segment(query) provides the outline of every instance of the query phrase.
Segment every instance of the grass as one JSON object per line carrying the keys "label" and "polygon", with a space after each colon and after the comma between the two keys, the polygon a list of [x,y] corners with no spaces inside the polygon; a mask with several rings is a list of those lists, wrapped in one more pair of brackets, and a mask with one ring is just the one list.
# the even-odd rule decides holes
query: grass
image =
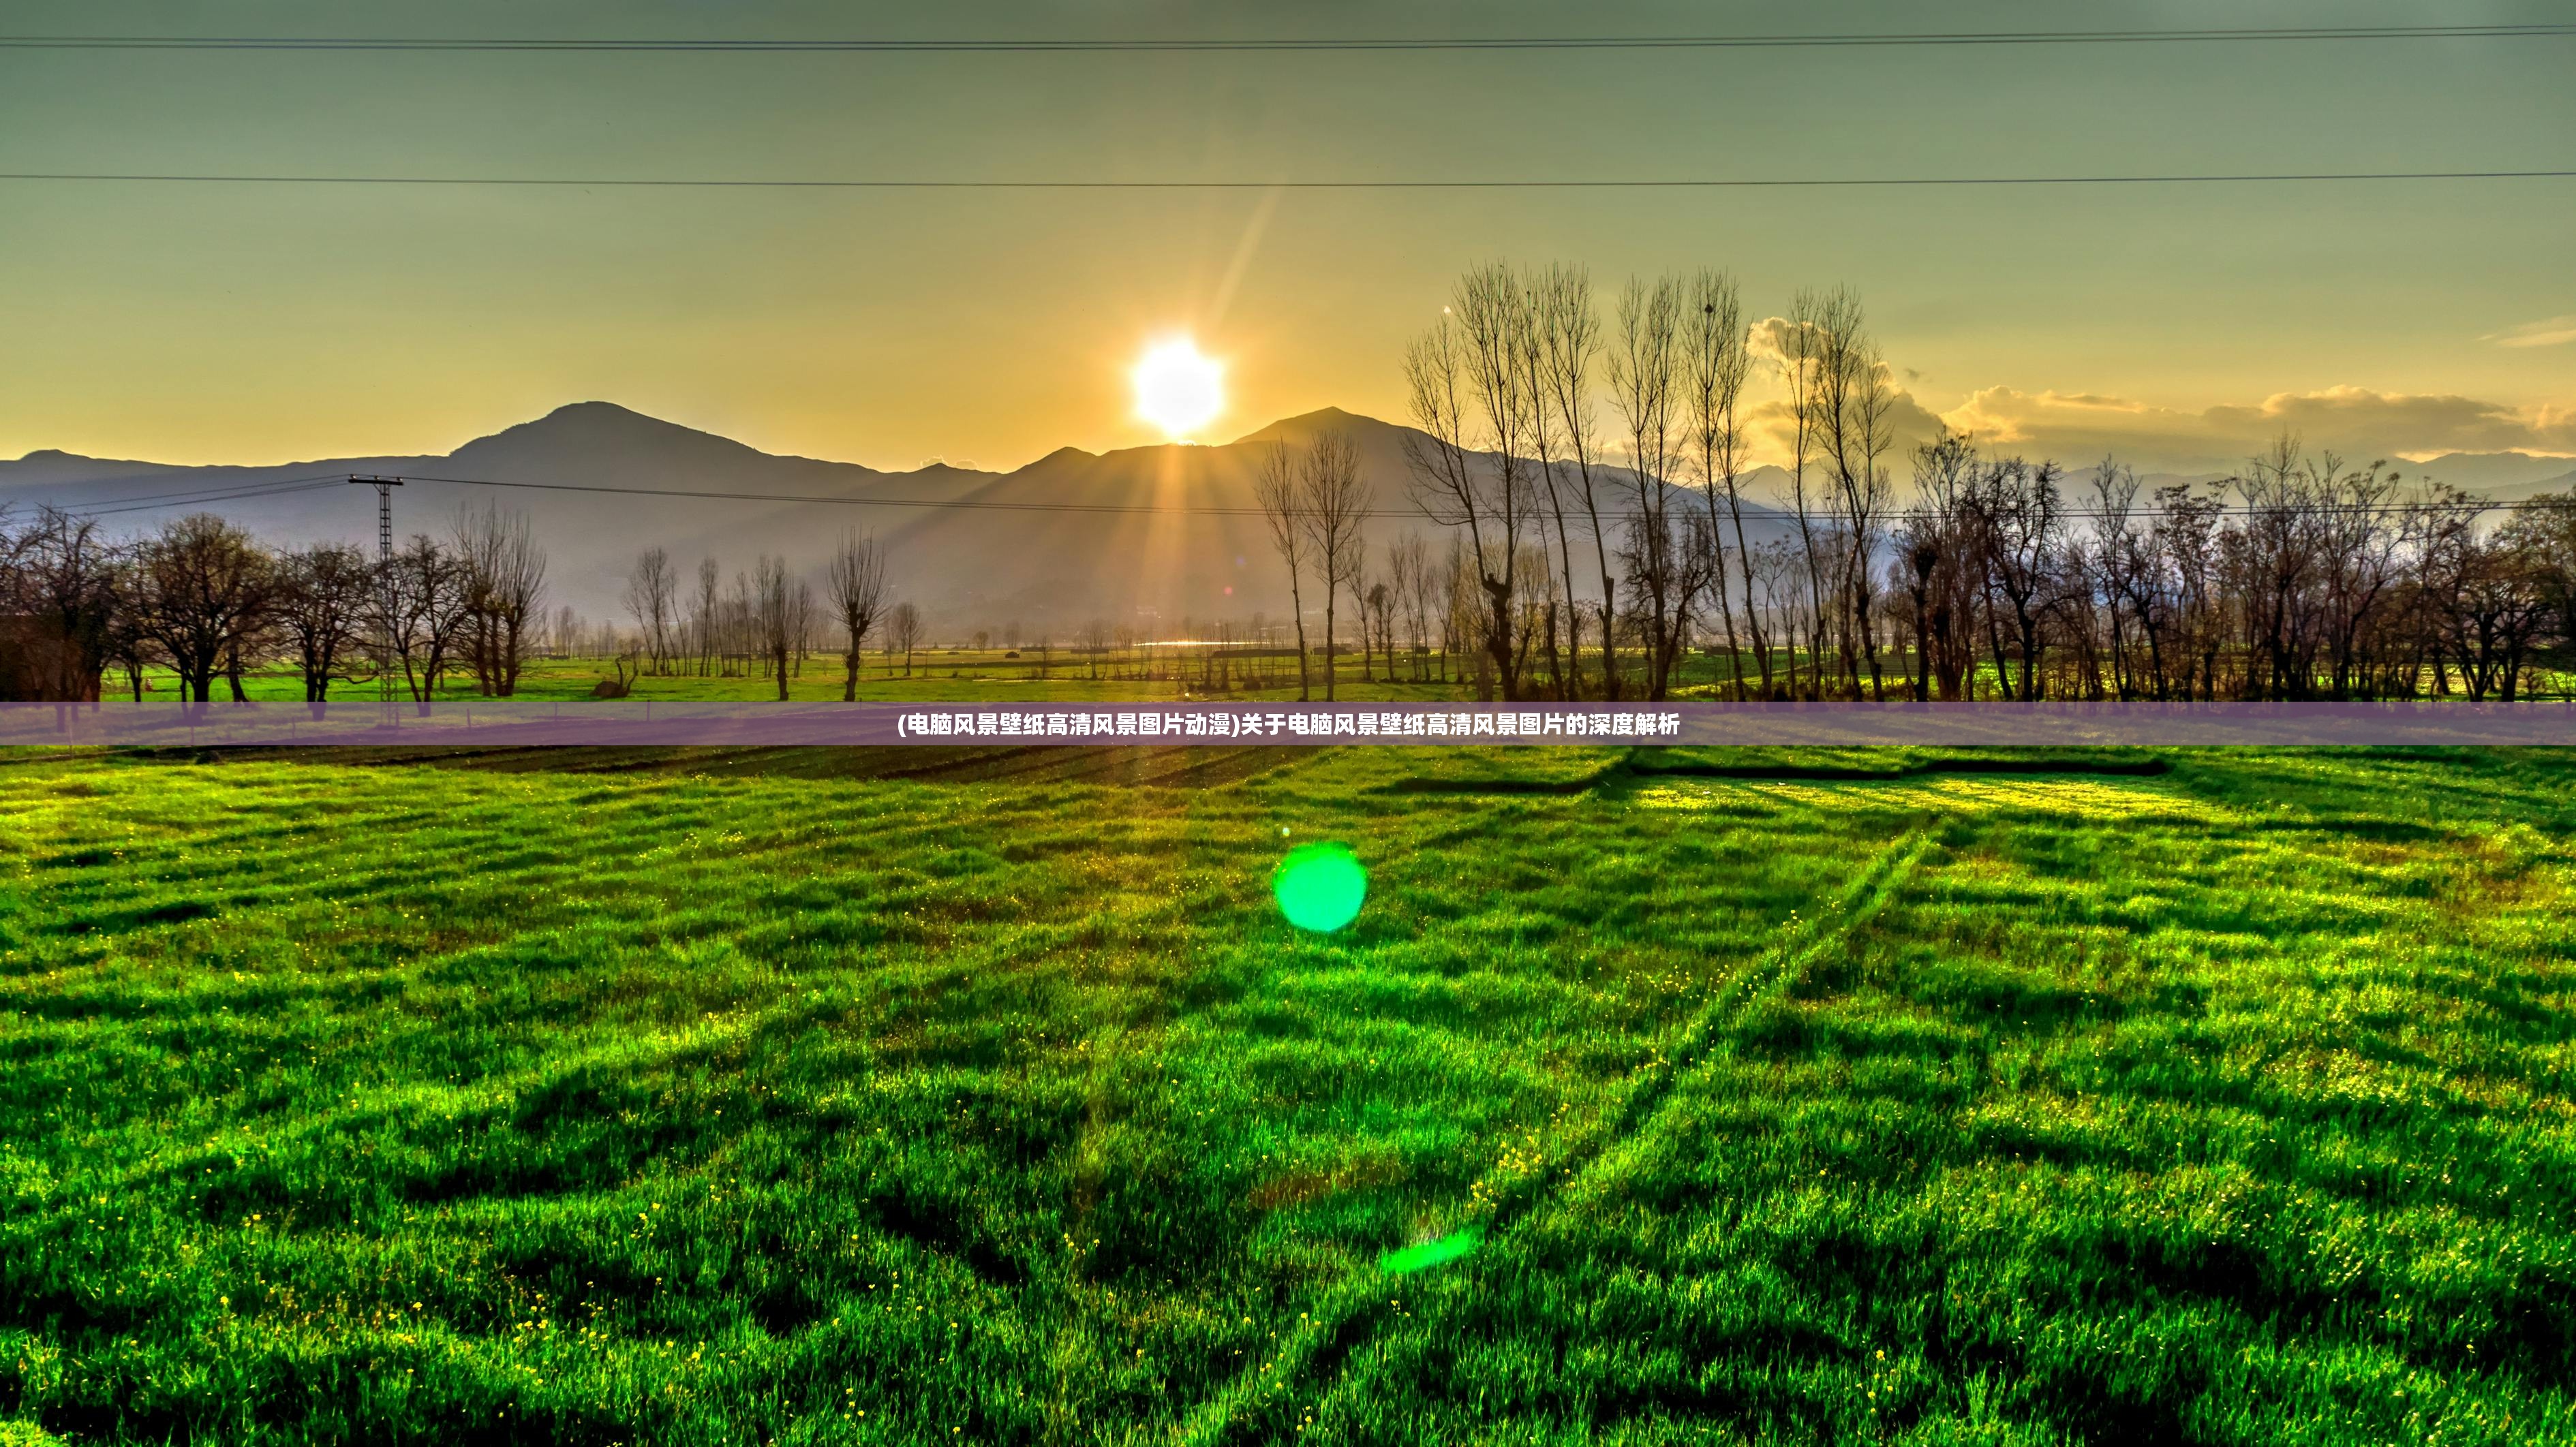
{"label": "grass", "polygon": [[[0,780],[0,1417],[71,1442],[1703,1443],[2562,1442],[2576,1437],[2576,967],[2567,925],[2576,767],[2544,752],[2174,752],[2160,774],[2088,772],[2135,755],[2024,755],[2025,773],[1964,773],[1936,752],[989,750],[15,756]],[[1348,843],[1372,872],[1366,909],[1332,937],[1293,932],[1268,889],[1283,853],[1318,838]]]}

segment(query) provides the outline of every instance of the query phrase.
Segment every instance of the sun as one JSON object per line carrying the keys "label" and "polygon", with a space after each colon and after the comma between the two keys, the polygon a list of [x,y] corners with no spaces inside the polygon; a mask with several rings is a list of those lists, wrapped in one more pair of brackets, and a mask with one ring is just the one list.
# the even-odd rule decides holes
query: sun
{"label": "sun", "polygon": [[1164,341],[1149,348],[1132,372],[1137,414],[1176,440],[1185,438],[1223,411],[1223,364],[1201,354],[1194,341],[1186,337]]}

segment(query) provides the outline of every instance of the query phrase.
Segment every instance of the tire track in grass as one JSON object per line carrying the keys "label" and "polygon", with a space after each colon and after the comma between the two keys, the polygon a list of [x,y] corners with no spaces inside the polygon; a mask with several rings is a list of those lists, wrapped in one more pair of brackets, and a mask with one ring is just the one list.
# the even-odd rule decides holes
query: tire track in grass
{"label": "tire track in grass", "polygon": [[[1484,1243],[1493,1244],[1617,1146],[1637,1137],[1665,1103],[1679,1077],[1699,1064],[1713,1044],[1752,1005],[1792,987],[1815,961],[1840,945],[1884,908],[1932,846],[1929,827],[1917,826],[1880,851],[1830,908],[1800,925],[1718,990],[1640,1072],[1617,1112],[1545,1167],[1524,1175],[1493,1197],[1495,1204],[1480,1225]],[[1383,1270],[1366,1265],[1330,1291],[1267,1362],[1250,1364],[1235,1381],[1201,1404],[1178,1428],[1173,1439],[1186,1447],[1218,1447],[1234,1439],[1240,1414],[1256,1397],[1300,1378],[1327,1378],[1374,1333],[1390,1306]],[[1320,1399],[1326,1386],[1318,1384],[1311,1392]]]}

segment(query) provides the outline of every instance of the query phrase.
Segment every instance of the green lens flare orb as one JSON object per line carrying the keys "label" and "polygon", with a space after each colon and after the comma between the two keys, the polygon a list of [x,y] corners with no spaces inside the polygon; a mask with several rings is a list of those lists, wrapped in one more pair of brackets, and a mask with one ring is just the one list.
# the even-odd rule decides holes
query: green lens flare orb
{"label": "green lens flare orb", "polygon": [[1474,1251],[1484,1235],[1481,1227],[1472,1225],[1448,1236],[1381,1255],[1381,1268],[1393,1274],[1405,1274],[1446,1264],[1461,1258]]}
{"label": "green lens flare orb", "polygon": [[1366,895],[1367,873],[1354,853],[1345,845],[1321,842],[1302,845],[1290,851],[1279,865],[1273,880],[1274,893],[1286,919],[1299,929],[1331,934],[1349,924],[1359,913]]}

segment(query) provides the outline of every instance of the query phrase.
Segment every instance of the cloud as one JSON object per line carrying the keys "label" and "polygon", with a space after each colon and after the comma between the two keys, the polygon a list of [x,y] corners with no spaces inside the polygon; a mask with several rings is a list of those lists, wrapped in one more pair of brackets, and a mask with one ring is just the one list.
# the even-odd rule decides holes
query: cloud
{"label": "cloud", "polygon": [[2526,323],[2481,338],[2505,347],[2522,348],[2550,346],[2576,342],[2576,314],[2568,314]]}
{"label": "cloud", "polygon": [[[1921,404],[1909,391],[1894,388],[1884,426],[1891,441],[1888,458],[1899,461],[1915,447],[1940,436],[1946,427],[1942,417]],[[1795,428],[1787,402],[1775,399],[1751,407],[1747,414],[1747,430],[1753,439],[1755,452],[1762,460],[1785,465],[1793,453]]]}
{"label": "cloud", "polygon": [[2311,446],[2358,458],[2432,455],[2447,452],[2576,452],[2576,409],[2552,407],[2525,409],[2458,395],[2385,393],[2361,387],[2341,386],[2307,393],[2277,393],[2254,404],[2223,404],[2196,411],[2167,408],[2113,396],[1993,387],[1972,394],[1941,419],[1990,447],[2079,462],[2112,455],[2150,470],[2199,471],[2231,468],[2287,430]]}

